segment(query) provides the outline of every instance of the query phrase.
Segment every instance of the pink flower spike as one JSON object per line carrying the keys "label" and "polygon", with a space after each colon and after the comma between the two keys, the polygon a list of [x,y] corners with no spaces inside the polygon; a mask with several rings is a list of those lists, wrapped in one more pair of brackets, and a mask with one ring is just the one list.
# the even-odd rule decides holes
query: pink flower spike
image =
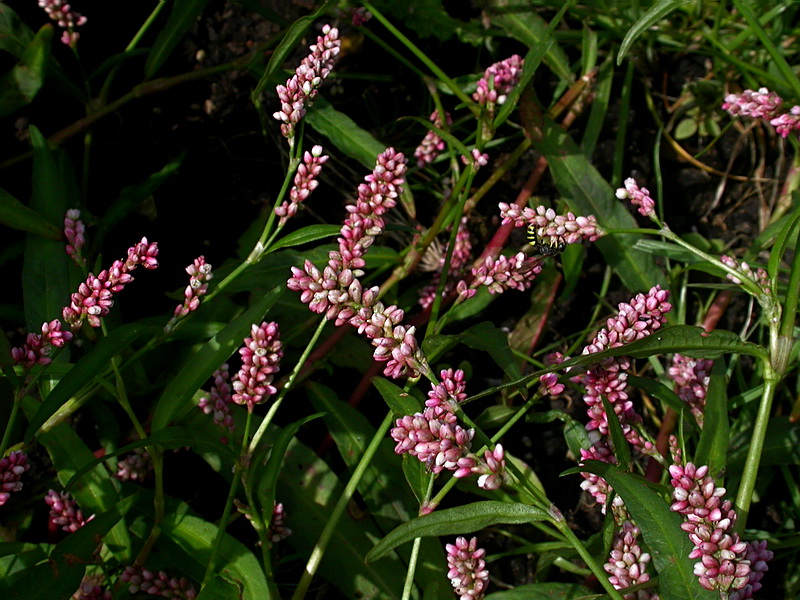
{"label": "pink flower spike", "polygon": [[275,394],[277,390],[272,384],[274,373],[278,372],[280,359],[283,355],[278,326],[276,322],[268,323],[264,322],[259,326],[251,325],[251,337],[245,338],[243,347],[239,351],[242,358],[242,366],[233,383],[234,393],[231,398],[233,402],[242,405],[247,405],[248,411],[252,412],[255,405],[262,403],[271,395]]}
{"label": "pink flower spike", "polygon": [[[414,155],[417,160],[417,166],[421,168],[428,164],[432,163],[446,147],[444,140],[433,130],[429,130],[420,144],[415,150]],[[436,109],[429,117],[430,121],[439,129],[443,129],[443,123]],[[445,122],[448,126],[452,124],[452,119],[450,113],[445,110]]]}
{"label": "pink flower spike", "polygon": [[125,568],[120,577],[121,581],[128,583],[128,590],[131,595],[140,592],[147,595],[182,600],[193,600],[198,596],[195,588],[184,578],[169,577],[165,571],[153,572],[138,566],[130,566]]}
{"label": "pink flower spike", "polygon": [[38,5],[43,8],[49,17],[65,30],[61,37],[61,42],[74,48],[79,38],[79,35],[75,28],[83,25],[87,22],[87,18],[72,10],[70,5],[63,0],[39,0]]}
{"label": "pink flower spike", "polygon": [[64,234],[67,240],[67,244],[65,250],[70,257],[79,267],[83,267],[86,263],[85,259],[81,255],[81,250],[85,243],[85,227],[83,223],[80,219],[80,210],[76,209],[70,209],[65,213],[64,224]]}
{"label": "pink flower spike", "polygon": [[763,87],[756,91],[748,89],[739,94],[729,94],[721,107],[733,116],[746,116],[754,118],[761,118],[770,119],[779,115],[779,110],[784,101],[774,92],[769,91],[767,88]]}
{"label": "pink flower spike", "polygon": [[22,475],[31,467],[27,460],[27,456],[24,452],[18,451],[13,451],[6,456],[0,459],[0,506],[3,506],[10,498],[11,493],[20,491],[24,485],[20,481]]}
{"label": "pink flower spike", "polygon": [[630,199],[631,204],[638,207],[638,212],[644,216],[653,219],[656,217],[655,212],[655,202],[651,197],[648,188],[640,188],[633,178],[627,178],[624,183],[625,188],[617,188],[616,193],[617,199]]}
{"label": "pink flower spike", "polygon": [[315,145],[310,153],[306,151],[294,179],[294,184],[289,194],[291,202],[285,201],[275,209],[275,214],[280,217],[279,226],[285,225],[286,221],[297,213],[300,204],[306,200],[311,193],[315,190],[319,183],[317,179],[322,170],[322,166],[330,157],[322,154],[322,146]]}
{"label": "pink flower spike", "polygon": [[45,501],[50,508],[50,523],[54,526],[59,526],[63,531],[70,532],[74,532],[93,519],[94,514],[86,520],[71,494],[64,492],[59,493],[51,489],[45,497]]}
{"label": "pink flower spike", "polygon": [[491,109],[492,105],[500,105],[504,103],[507,96],[518,83],[521,75],[524,61],[520,56],[515,54],[507,59],[496,63],[487,68],[482,79],[478,81],[477,88],[472,97],[474,101],[481,105],[486,105]]}
{"label": "pink flower spike", "polygon": [[485,550],[477,547],[477,538],[473,537],[469,542],[463,537],[457,537],[455,544],[446,544],[447,558],[449,568],[448,575],[455,592],[461,600],[479,600],[484,597],[489,581],[489,575],[484,558]]}

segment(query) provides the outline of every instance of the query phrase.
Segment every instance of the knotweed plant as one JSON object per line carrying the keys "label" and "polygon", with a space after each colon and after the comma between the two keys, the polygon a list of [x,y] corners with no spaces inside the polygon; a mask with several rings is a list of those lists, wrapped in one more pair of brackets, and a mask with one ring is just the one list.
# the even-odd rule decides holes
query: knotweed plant
{"label": "knotweed plant", "polygon": [[[0,113],[15,134],[0,164],[12,176],[0,195],[0,222],[8,243],[0,258],[5,283],[0,346],[0,530],[0,598],[120,599],[134,597],[300,600],[311,597],[397,599],[530,597],[701,600],[797,596],[798,493],[797,316],[800,276],[796,182],[800,108],[782,99],[800,97],[800,84],[787,60],[793,22],[772,28],[791,7],[758,18],[743,0],[722,11],[663,4],[657,13],[568,4],[508,7],[490,2],[456,20],[435,1],[330,6],[300,16],[304,3],[283,3],[252,13],[250,3],[157,3],[148,16],[134,10],[100,39],[71,4],[39,1],[54,25],[27,23],[8,3],[0,3],[0,40],[11,67],[0,87]],[[637,66],[676,49],[710,70],[673,99],[673,71],[654,102],[654,68],[637,84]],[[702,219],[661,167],[674,155],[717,184]],[[762,229],[746,244],[733,234],[705,240],[706,225],[726,222],[722,206],[753,198]],[[675,121],[705,114],[721,125],[713,142],[695,150],[671,129]],[[718,64],[743,46],[748,78],[763,74],[778,91],[746,89]],[[733,155],[723,166],[711,162],[744,146],[761,162],[750,191]],[[672,9],[703,34],[675,40],[663,16]],[[676,113],[632,142],[629,130],[647,132],[639,106]]]}

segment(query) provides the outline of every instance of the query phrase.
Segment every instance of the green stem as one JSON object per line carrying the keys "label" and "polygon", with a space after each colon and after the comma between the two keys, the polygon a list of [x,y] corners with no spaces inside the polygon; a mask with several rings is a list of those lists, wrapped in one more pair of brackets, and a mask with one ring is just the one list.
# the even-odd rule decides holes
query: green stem
{"label": "green stem", "polygon": [[393,414],[390,410],[387,414],[364,453],[346,487],[336,503],[312,552],[300,581],[293,595],[291,600],[302,600],[305,596],[339,521],[357,488],[372,459],[388,432],[393,420]]}
{"label": "green stem", "polygon": [[252,411],[248,410],[244,433],[242,438],[242,442],[238,459],[235,465],[231,483],[223,512],[213,544],[211,553],[204,576],[202,586],[208,584],[214,573],[214,570],[231,513],[240,478],[240,474],[244,469],[251,456],[247,451],[247,447],[250,427],[252,422]]}
{"label": "green stem", "polygon": [[774,370],[768,361],[764,361],[764,386],[752,435],[736,500],[735,507],[737,518],[735,529],[740,535],[744,531],[756,482],[774,397],[780,377]]}
{"label": "green stem", "polygon": [[368,2],[362,2],[363,6],[424,64],[441,81],[471,110],[477,115],[477,108],[471,98],[465,94],[458,84],[445,74],[442,70],[402,33],[387,20],[385,16],[378,11]]}

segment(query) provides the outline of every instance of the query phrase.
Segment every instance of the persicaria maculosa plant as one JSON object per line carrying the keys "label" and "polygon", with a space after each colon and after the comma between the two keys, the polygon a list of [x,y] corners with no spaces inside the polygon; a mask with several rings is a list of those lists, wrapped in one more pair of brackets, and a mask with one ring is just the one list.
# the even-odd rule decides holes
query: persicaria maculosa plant
{"label": "persicaria maculosa plant", "polygon": [[[800,108],[783,98],[800,98],[800,81],[782,55],[791,44],[740,0],[726,11],[665,7],[708,31],[713,47],[671,31],[661,14],[563,4],[510,8],[495,0],[455,19],[441,2],[321,4],[305,15],[297,2],[266,10],[251,3],[166,3],[134,8],[114,41],[98,36],[103,16],[82,5],[40,0],[36,21],[19,7],[0,2],[0,49],[14,60],[0,87],[0,113],[9,141],[0,169],[14,174],[0,191],[0,222],[10,243],[0,256],[9,297],[1,306],[0,406],[4,424],[0,447],[0,597],[110,599],[134,597],[264,599],[573,598],[731,600],[798,594],[796,578],[798,430],[796,321],[800,282],[796,193]],[[642,64],[678,47],[705,58],[706,73],[677,90],[656,90]],[[745,242],[709,226],[725,221],[725,198],[767,198],[736,184],[781,187],[754,209],[760,229]],[[721,66],[742,46],[750,58],[769,54],[775,65],[752,64],[747,78],[763,74],[771,87],[746,86]],[[665,146],[717,187],[712,194],[684,197]],[[765,154],[755,177],[739,176],[737,156],[720,157],[744,146]],[[694,199],[714,196],[699,220]],[[138,156],[117,155],[136,142]],[[671,86],[682,69],[662,77]]]}

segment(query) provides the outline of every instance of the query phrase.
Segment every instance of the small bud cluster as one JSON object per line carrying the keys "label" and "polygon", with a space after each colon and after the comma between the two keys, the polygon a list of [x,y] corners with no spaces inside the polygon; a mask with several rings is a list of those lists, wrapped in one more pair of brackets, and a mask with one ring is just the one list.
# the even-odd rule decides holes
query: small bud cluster
{"label": "small bud cluster", "polygon": [[486,553],[484,548],[477,548],[477,538],[473,537],[469,542],[463,537],[458,537],[455,544],[446,544],[448,568],[449,566],[448,576],[454,589],[460,600],[479,600],[484,597],[489,581],[489,575],[484,558]]}
{"label": "small bud cluster", "polygon": [[93,327],[99,327],[101,323],[100,319],[108,314],[114,303],[113,294],[122,290],[126,285],[134,280],[130,273],[140,265],[147,269],[154,269],[158,267],[157,257],[158,248],[156,243],[148,243],[147,238],[142,238],[141,242],[128,249],[127,259],[115,261],[110,269],[101,271],[96,277],[90,273],[85,282],[80,284],[77,292],[71,295],[71,304],[63,309],[63,318],[75,330],[79,328],[85,320]]}
{"label": "small bud cluster", "polygon": [[[647,565],[652,557],[647,553],[643,552],[639,544],[641,529],[631,520],[627,519],[623,521],[621,528],[615,532],[608,561],[604,566],[604,570],[610,575],[609,581],[618,591],[649,581],[650,577],[646,571]],[[625,596],[626,599],[635,600],[652,597],[647,591],[641,591],[638,595],[630,594]]]}
{"label": "small bud cluster", "polygon": [[153,470],[152,460],[148,451],[144,448],[136,448],[129,454],[117,462],[117,469],[116,478],[121,481],[134,481],[141,482],[145,480]]}
{"label": "small bud cluster", "polygon": [[616,189],[616,197],[621,200],[630,199],[631,204],[638,207],[638,212],[642,215],[652,219],[656,217],[655,208],[655,202],[652,198],[648,189],[639,186],[634,178],[627,178],[624,183],[625,187]]}
{"label": "small bud cluster", "polygon": [[323,314],[338,326],[348,323],[370,338],[375,349],[373,356],[375,360],[388,363],[383,373],[392,379],[404,376],[417,377],[429,368],[414,336],[416,328],[400,325],[405,313],[396,306],[385,307],[377,298],[378,287],[364,289],[359,279],[364,273],[362,269],[366,264],[363,256],[379,234],[383,232],[385,225],[382,215],[396,205],[396,199],[402,191],[403,177],[406,169],[404,156],[390,147],[378,157],[375,169],[358,188],[358,197],[355,204],[347,207],[349,214],[341,230],[338,250],[330,252],[327,266],[321,271],[310,261],[306,259],[303,270],[292,266],[292,276],[286,283],[290,290],[301,292],[301,301],[308,304],[311,311]]}
{"label": "small bud cluster", "polygon": [[45,497],[45,502],[50,508],[50,515],[49,519],[52,526],[56,526],[67,532],[74,532],[94,518],[94,514],[86,519],[72,496],[67,492],[60,493],[50,489]]}
{"label": "small bud cluster", "polygon": [[476,431],[459,426],[456,413],[459,403],[466,398],[464,375],[463,371],[448,369],[440,372],[442,382],[431,388],[424,412],[406,416],[396,420],[396,425],[391,431],[391,436],[396,443],[395,452],[399,454],[408,453],[427,465],[431,472],[437,474],[445,470],[454,471],[454,477],[461,478],[474,474],[478,475],[478,486],[484,489],[498,489],[502,484],[505,470],[504,451],[501,445],[496,445],[494,451],[485,451],[483,459],[470,452],[471,443]]}
{"label": "small bud cluster", "polygon": [[214,382],[210,388],[209,395],[201,398],[198,403],[201,410],[206,414],[213,414],[213,422],[217,425],[224,427],[230,432],[234,431],[235,425],[231,409],[232,398],[231,395],[231,388],[228,382],[229,378],[229,365],[226,363],[213,373]]}
{"label": "small bud cluster", "polygon": [[213,279],[212,265],[206,262],[202,255],[195,259],[191,265],[187,266],[185,270],[190,277],[189,283],[184,292],[185,301],[174,309],[173,320],[182,318],[194,311],[199,307],[201,297],[207,293],[208,287],[208,282]]}
{"label": "small bud cluster", "polygon": [[66,45],[74,47],[79,37],[79,35],[75,28],[83,25],[87,22],[87,18],[72,10],[71,6],[62,0],[39,0],[38,5],[43,8],[50,18],[58,24],[64,31],[61,37],[61,42]]}
{"label": "small bud cluster", "polygon": [[153,596],[186,600],[192,600],[197,597],[197,592],[186,578],[170,578],[163,570],[157,573],[138,567],[130,566],[125,569],[120,577],[123,582],[128,583],[128,590],[130,594],[136,594],[140,592]]}
{"label": "small bud cluster", "polygon": [[80,210],[76,209],[70,209],[65,213],[64,224],[64,234],[67,240],[67,244],[65,250],[68,256],[80,267],[85,266],[86,260],[81,255],[81,251],[85,243],[85,227],[83,223],[80,219]]}
{"label": "small bud cluster", "polygon": [[785,138],[792,132],[800,132],[800,106],[794,106],[787,112],[781,110],[783,99],[763,86],[758,91],[746,90],[739,94],[729,94],[721,107],[733,116],[744,116],[766,120],[772,125],[781,136]]}
{"label": "small bud cluster", "polygon": [[513,223],[515,227],[535,227],[537,235],[546,244],[553,242],[562,242],[566,244],[572,244],[584,240],[593,242],[603,235],[594,215],[585,216],[577,216],[570,212],[565,215],[559,215],[552,209],[541,205],[533,209],[527,207],[521,208],[514,204],[501,203],[499,205],[502,224]]}
{"label": "small bud cluster", "polygon": [[496,63],[487,68],[482,79],[478,81],[477,88],[472,97],[474,101],[481,105],[486,106],[491,110],[494,105],[502,105],[505,101],[507,96],[518,83],[521,75],[524,61],[520,56],[515,54],[507,59]]}
{"label": "small bud cluster", "polygon": [[[450,263],[447,281],[442,292],[445,297],[451,293],[456,286],[455,281],[462,275],[471,255],[472,245],[470,241],[470,234],[467,224],[467,218],[463,217],[456,235],[455,244]],[[423,262],[427,263],[425,270],[434,271],[430,284],[422,288],[419,293],[420,297],[419,303],[423,308],[427,308],[433,304],[445,261],[446,251],[438,244],[431,244],[423,258]]]}
{"label": "small bud cluster", "polygon": [[317,95],[321,84],[330,73],[336,58],[340,51],[340,41],[338,37],[338,29],[325,25],[322,30],[323,35],[317,37],[317,43],[309,46],[310,54],[304,58],[293,76],[286,81],[286,85],[277,85],[276,91],[281,103],[281,110],[274,113],[272,117],[282,122],[281,131],[293,147],[296,124],[298,124]]}
{"label": "small bud cluster", "polygon": [[[759,267],[754,272],[747,262],[740,262],[734,258],[729,256],[723,255],[720,259],[722,263],[731,268],[740,272],[742,276],[752,281],[758,285],[765,294],[771,294],[771,287],[769,277],[765,269]],[[726,278],[738,285],[742,284],[742,279],[730,274],[726,274]]]}
{"label": "small bud cluster", "polygon": [[251,328],[251,336],[244,340],[244,344],[239,350],[243,363],[233,382],[234,393],[231,397],[232,402],[242,405],[247,405],[249,413],[253,411],[255,405],[265,402],[269,396],[274,394],[278,391],[272,384],[274,373],[279,372],[279,364],[283,354],[278,325],[274,322],[269,323],[263,322],[260,326],[253,324]]}
{"label": "small bud cluster", "polygon": [[[433,130],[429,130],[418,147],[414,150],[414,155],[417,160],[417,165],[421,168],[428,164],[433,162],[445,148],[446,144],[442,138]],[[443,124],[437,109],[430,116],[430,120],[439,129],[443,129]],[[449,112],[445,111],[445,121],[448,126],[452,124],[452,118]]]}
{"label": "small bud cluster", "polygon": [[477,171],[480,167],[488,165],[489,159],[489,155],[486,153],[482,153],[475,147],[471,152],[469,156],[462,155],[461,158],[463,164],[468,166],[472,164],[474,171]]}
{"label": "small bud cluster", "polygon": [[702,427],[705,404],[705,400],[710,379],[710,373],[714,363],[713,360],[703,359],[695,359],[675,353],[671,366],[668,371],[668,375],[677,385],[677,394],[689,407],[698,424]]}
{"label": "small bud cluster", "polygon": [[112,591],[105,586],[105,581],[103,575],[85,575],[77,591],[72,595],[71,600],[112,600],[113,596]]}
{"label": "small bud cluster", "polygon": [[23,486],[20,480],[22,475],[31,467],[27,460],[27,456],[24,452],[18,451],[13,451],[0,460],[0,506],[3,506],[10,498],[11,493],[20,491]]}
{"label": "small bud cluster", "polygon": [[25,343],[19,347],[12,348],[11,352],[13,361],[26,369],[32,368],[35,364],[46,365],[53,361],[50,357],[53,348],[61,348],[72,339],[73,335],[70,331],[62,331],[62,323],[57,319],[47,323],[42,324],[41,335],[29,333]]}
{"label": "small bud cluster", "polygon": [[292,532],[285,524],[286,518],[286,512],[282,503],[275,503],[269,527],[269,537],[273,544],[289,537]]}
{"label": "small bud cluster", "polygon": [[[673,490],[673,503],[670,508],[684,516],[686,520],[681,526],[695,547],[688,558],[701,559],[695,565],[694,572],[703,588],[717,590],[722,594],[735,594],[738,599],[748,598],[761,587],[760,581],[767,568],[766,564],[772,557],[772,553],[767,550],[765,542],[748,543],[741,540],[734,530],[737,516],[730,500],[721,500],[727,490],[716,486],[707,466],[696,467],[692,462],[685,465],[675,464],[669,468]],[[749,585],[749,596],[743,591]],[[754,566],[758,573],[753,577]],[[751,555],[756,562],[749,560]]]}
{"label": "small bud cluster", "polygon": [[294,184],[289,193],[290,201],[285,201],[274,211],[276,216],[280,217],[279,226],[283,226],[289,218],[293,217],[297,212],[299,207],[319,185],[317,178],[322,170],[322,166],[330,157],[322,154],[322,146],[315,145],[310,152],[305,151],[303,161],[299,166],[294,179]]}

